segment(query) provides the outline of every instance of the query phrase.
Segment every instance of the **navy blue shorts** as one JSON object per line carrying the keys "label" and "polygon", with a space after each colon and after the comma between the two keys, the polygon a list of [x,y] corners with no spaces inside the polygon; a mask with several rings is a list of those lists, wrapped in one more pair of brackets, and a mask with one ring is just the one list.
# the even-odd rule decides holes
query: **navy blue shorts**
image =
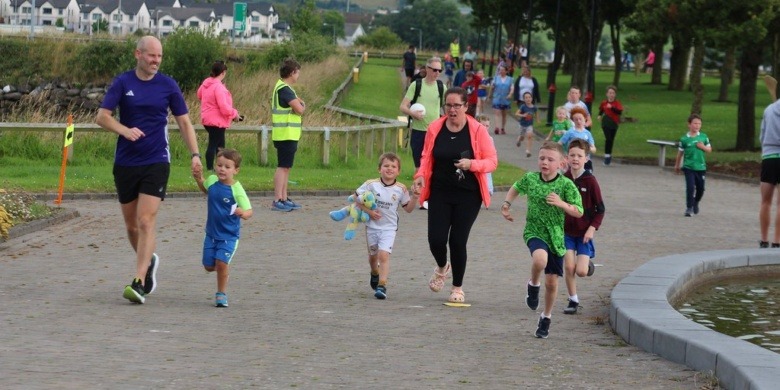
{"label": "navy blue shorts", "polygon": [[582,255],[587,255],[591,258],[595,258],[595,247],[592,239],[587,243],[583,243],[583,237],[577,237],[565,235],[564,239],[566,250],[573,250],[577,256]]}
{"label": "navy blue shorts", "polygon": [[543,240],[536,238],[532,238],[526,243],[532,256],[536,250],[543,250],[547,252],[547,263],[544,272],[546,274],[554,274],[559,276],[563,276],[563,257],[555,255],[550,249],[548,245]]}
{"label": "navy blue shorts", "polygon": [[140,194],[144,194],[154,196],[164,200],[168,181],[170,173],[170,163],[157,163],[155,164],[140,166],[124,166],[114,165],[113,170],[114,181],[117,192],[118,198],[121,204],[127,204],[137,199]]}
{"label": "navy blue shorts", "polygon": [[293,166],[295,154],[297,150],[298,141],[290,140],[286,140],[282,141],[273,141],[274,146],[277,150],[277,167],[284,168],[290,168]]}

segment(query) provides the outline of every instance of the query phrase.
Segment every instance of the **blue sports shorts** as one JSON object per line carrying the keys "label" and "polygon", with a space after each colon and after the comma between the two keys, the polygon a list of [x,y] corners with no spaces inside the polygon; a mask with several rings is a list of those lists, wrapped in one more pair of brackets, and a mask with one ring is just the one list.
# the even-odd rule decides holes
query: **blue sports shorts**
{"label": "blue sports shorts", "polygon": [[565,235],[564,239],[566,250],[573,250],[577,256],[582,255],[587,255],[591,258],[595,258],[595,247],[592,239],[587,243],[583,243],[583,237],[576,237],[568,235]]}
{"label": "blue sports shorts", "polygon": [[207,235],[204,240],[202,263],[204,267],[214,267],[216,264],[216,260],[222,261],[223,263],[230,264],[233,256],[238,246],[238,240],[217,240]]}

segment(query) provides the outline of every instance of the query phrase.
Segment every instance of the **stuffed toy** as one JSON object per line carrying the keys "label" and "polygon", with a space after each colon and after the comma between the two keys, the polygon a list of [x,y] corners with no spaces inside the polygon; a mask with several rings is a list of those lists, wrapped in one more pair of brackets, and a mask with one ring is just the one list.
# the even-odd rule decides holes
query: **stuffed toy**
{"label": "stuffed toy", "polygon": [[[344,240],[350,240],[354,238],[357,225],[361,222],[366,223],[371,216],[356,205],[355,194],[348,196],[349,205],[341,209],[330,212],[330,217],[335,221],[340,221],[349,216],[349,222],[345,230],[344,235]],[[371,210],[377,209],[375,196],[372,192],[366,191],[358,197],[357,202],[359,202]]]}

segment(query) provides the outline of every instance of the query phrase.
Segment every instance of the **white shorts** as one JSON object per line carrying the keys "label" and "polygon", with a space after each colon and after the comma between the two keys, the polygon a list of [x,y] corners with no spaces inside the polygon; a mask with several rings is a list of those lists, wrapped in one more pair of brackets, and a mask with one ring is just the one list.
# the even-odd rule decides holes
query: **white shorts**
{"label": "white shorts", "polygon": [[379,250],[384,251],[388,253],[392,253],[392,249],[397,231],[391,230],[386,230],[366,228],[366,238],[368,253],[371,257],[377,254]]}
{"label": "white shorts", "polygon": [[525,136],[530,133],[531,134],[533,134],[534,131],[533,126],[520,126],[520,132],[521,136]]}

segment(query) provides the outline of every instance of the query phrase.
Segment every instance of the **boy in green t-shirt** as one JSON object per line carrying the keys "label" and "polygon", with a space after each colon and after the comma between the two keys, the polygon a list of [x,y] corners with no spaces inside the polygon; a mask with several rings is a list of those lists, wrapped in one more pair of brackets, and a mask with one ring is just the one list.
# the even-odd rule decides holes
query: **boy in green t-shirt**
{"label": "boy in green t-shirt", "polygon": [[710,153],[712,149],[710,142],[706,134],[700,132],[702,124],[701,116],[697,114],[691,114],[688,119],[688,132],[680,138],[678,152],[675,164],[675,170],[679,175],[681,168],[685,176],[686,188],[686,210],[684,215],[688,217],[699,213],[699,203],[702,199],[705,188],[705,178],[706,170],[705,153]]}
{"label": "boy in green t-shirt", "polygon": [[539,150],[538,166],[540,172],[528,172],[509,189],[505,200],[501,207],[501,212],[505,219],[513,221],[510,211],[511,202],[520,195],[526,195],[528,200],[526,224],[523,235],[532,257],[531,277],[527,286],[526,304],[533,310],[538,309],[542,270],[545,275],[545,295],[544,310],[539,320],[535,336],[541,338],[548,338],[552,311],[558,288],[558,277],[563,276],[563,257],[566,251],[564,240],[564,220],[566,214],[579,219],[583,214],[582,200],[578,190],[573,182],[559,173],[564,160],[562,145],[546,140]]}
{"label": "boy in green t-shirt", "polygon": [[552,122],[552,126],[551,130],[545,139],[546,140],[552,140],[553,142],[557,142],[561,139],[565,132],[574,126],[573,122],[568,118],[568,112],[564,106],[559,106],[556,110],[556,118]]}

